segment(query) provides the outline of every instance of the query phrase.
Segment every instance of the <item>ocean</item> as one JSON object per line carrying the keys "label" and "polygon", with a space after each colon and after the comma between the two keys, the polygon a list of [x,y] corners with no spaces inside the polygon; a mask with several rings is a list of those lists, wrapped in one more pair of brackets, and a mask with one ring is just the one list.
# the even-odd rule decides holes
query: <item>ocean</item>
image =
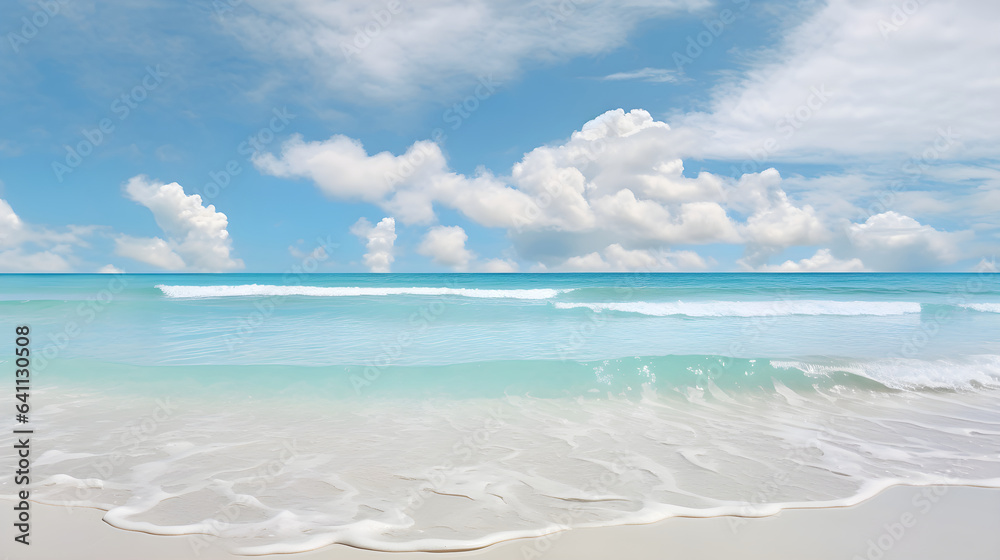
{"label": "ocean", "polygon": [[[573,528],[653,522],[675,516],[764,516],[789,507],[832,507],[857,503],[892,485],[968,484],[1000,488],[1000,279],[997,274],[290,274],[0,275],[0,316],[7,350],[0,361],[9,389],[0,396],[13,421],[16,326],[29,326],[32,359],[29,422],[32,433],[31,493],[38,502],[101,508],[113,527],[162,535],[195,534],[244,554],[304,551],[335,543],[382,551],[461,550]],[[13,434],[0,434],[0,464],[13,464]],[[0,496],[14,498],[16,487],[9,477],[0,481]]]}

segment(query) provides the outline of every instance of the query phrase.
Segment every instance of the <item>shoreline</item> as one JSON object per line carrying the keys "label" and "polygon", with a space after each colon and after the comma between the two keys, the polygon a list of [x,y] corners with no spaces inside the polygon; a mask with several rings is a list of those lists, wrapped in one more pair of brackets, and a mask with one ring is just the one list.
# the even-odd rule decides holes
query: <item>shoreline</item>
{"label": "shoreline", "polygon": [[[916,560],[950,557],[993,560],[1000,555],[1000,488],[959,485],[908,486],[894,485],[853,506],[787,508],[765,517],[675,517],[647,524],[576,528],[536,537],[507,540],[484,548],[458,552],[383,552],[335,544],[304,552],[243,556],[229,552],[217,538],[200,535],[164,536],[115,528],[102,520],[106,511],[93,508],[32,503],[30,547],[13,542],[15,531],[11,523],[0,523],[9,558],[27,560],[61,558],[105,560],[131,560],[138,554],[150,560],[193,558],[209,560],[231,560],[241,558],[324,560],[425,559],[432,554],[437,558],[475,558],[481,560],[540,558],[559,560],[620,557],[636,560],[672,558],[848,559],[887,560],[894,558]],[[13,500],[1,499],[0,510],[11,520]]]}

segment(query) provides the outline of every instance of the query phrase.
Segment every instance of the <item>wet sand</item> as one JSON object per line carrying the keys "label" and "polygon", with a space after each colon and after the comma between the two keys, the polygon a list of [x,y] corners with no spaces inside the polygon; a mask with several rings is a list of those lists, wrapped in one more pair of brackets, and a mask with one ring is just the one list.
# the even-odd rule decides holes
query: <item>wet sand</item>
{"label": "wet sand", "polygon": [[[309,552],[252,557],[280,560],[459,560],[469,558],[479,560],[523,559],[570,560],[606,559],[627,560],[703,559],[832,560],[925,560],[948,558],[995,560],[1000,557],[1000,489],[963,486],[896,486],[859,505],[841,508],[791,509],[765,518],[673,518],[653,524],[574,529],[539,538],[513,540],[475,551],[444,553],[387,553],[333,545]],[[160,536],[117,529],[102,521],[103,511],[87,508],[32,504],[30,546],[14,543],[13,502],[0,499],[2,547],[6,559],[127,560],[171,560],[191,558],[225,560],[249,557],[229,554],[223,541],[205,536]]]}

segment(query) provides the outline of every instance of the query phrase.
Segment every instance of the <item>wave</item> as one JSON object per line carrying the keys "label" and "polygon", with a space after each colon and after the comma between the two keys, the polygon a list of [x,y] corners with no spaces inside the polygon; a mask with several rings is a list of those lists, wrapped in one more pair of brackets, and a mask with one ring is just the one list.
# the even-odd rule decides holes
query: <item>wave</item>
{"label": "wave", "polygon": [[1000,303],[977,303],[973,304],[960,304],[959,307],[981,312],[1000,313]]}
{"label": "wave", "polygon": [[406,295],[431,296],[450,295],[475,298],[539,300],[553,298],[572,289],[488,289],[431,287],[341,287],[301,286],[287,286],[250,284],[242,285],[188,286],[176,285],[155,285],[167,298],[203,298],[281,296],[342,297]]}
{"label": "wave", "polygon": [[864,360],[848,358],[757,358],[694,354],[690,355],[638,356],[583,361],[551,359],[487,360],[441,365],[417,365],[333,364],[321,366],[278,365],[212,365],[144,366],[77,359],[58,363],[52,370],[73,372],[65,375],[53,373],[55,381],[72,385],[81,375],[90,387],[100,384],[121,391],[133,389],[167,395],[180,386],[190,390],[203,383],[214,392],[240,394],[256,400],[278,393],[336,400],[340,403],[355,399],[473,399],[510,397],[559,398],[639,398],[649,389],[665,398],[685,395],[711,384],[731,394],[774,395],[780,386],[804,392],[851,390],[914,393],[943,391],[978,392],[1000,389],[1000,355],[983,354],[943,359],[886,358]]}
{"label": "wave", "polygon": [[893,358],[863,362],[855,361],[838,364],[818,364],[787,360],[769,360],[772,368],[783,369],[811,376],[827,376],[846,373],[873,381],[887,388],[901,390],[924,390],[928,389],[967,390],[983,387],[994,389],[1000,388],[1000,355],[978,355],[957,359],[924,360],[908,358]]}
{"label": "wave", "polygon": [[608,311],[628,312],[654,316],[668,316],[679,315],[693,317],[752,317],[798,315],[834,315],[857,316],[861,315],[886,316],[921,312],[921,304],[913,302],[832,301],[818,300],[774,300],[768,301],[644,302],[645,301],[596,303],[580,302],[556,302],[555,307],[560,309],[587,308],[595,312]]}
{"label": "wave", "polygon": [[[880,384],[843,371],[843,366],[787,363],[710,356],[668,356],[588,362],[521,361],[466,364],[438,370],[437,384],[449,387],[517,376],[533,386],[558,376],[582,385],[583,393],[544,399],[535,392],[502,390],[492,398],[429,399],[408,387],[404,398],[332,400],[324,397],[317,376],[352,375],[365,380],[365,392],[435,374],[433,368],[386,368],[377,376],[358,368],[229,369],[192,367],[146,369],[162,378],[162,387],[144,381],[136,394],[122,391],[124,382],[107,391],[78,368],[53,367],[49,372],[74,378],[86,390],[51,390],[38,414],[53,445],[35,461],[39,483],[31,495],[39,502],[104,509],[104,521],[117,528],[161,535],[204,533],[236,554],[299,553],[335,543],[372,550],[440,552],[475,549],[520,537],[538,536],[569,528],[653,523],[670,517],[765,516],[786,508],[850,506],[893,484],[968,484],[1000,488],[997,475],[1000,423],[993,391],[885,391]],[[98,370],[136,383],[136,367],[110,364]],[[911,377],[913,372],[942,365],[902,360],[895,375]],[[141,423],[150,429],[123,455],[119,442]],[[1000,362],[998,355],[969,359],[970,368]],[[274,384],[248,399],[246,391],[260,385],[255,375]],[[614,394],[623,389],[639,393],[626,400]],[[874,376],[870,362],[859,371]],[[84,423],[75,410],[90,411]]]}

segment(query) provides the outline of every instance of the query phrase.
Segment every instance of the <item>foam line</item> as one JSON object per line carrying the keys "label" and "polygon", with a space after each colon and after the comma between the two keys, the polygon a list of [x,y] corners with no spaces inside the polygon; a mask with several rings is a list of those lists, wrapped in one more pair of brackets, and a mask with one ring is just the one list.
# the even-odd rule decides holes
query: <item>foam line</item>
{"label": "foam line", "polygon": [[556,302],[555,307],[560,309],[587,308],[597,312],[608,310],[635,313],[654,316],[666,316],[679,315],[693,317],[748,317],[802,315],[836,315],[855,316],[860,315],[887,316],[921,312],[920,303],[908,302],[838,301],[812,300],[777,300],[773,301],[641,302],[620,302],[598,303],[576,302]]}
{"label": "foam line", "polygon": [[981,312],[985,312],[1000,313],[1000,303],[976,303],[972,304],[961,304],[958,306],[968,309]]}
{"label": "foam line", "polygon": [[560,294],[573,290],[541,289],[486,289],[431,287],[333,287],[307,286],[284,286],[251,284],[241,285],[188,286],[172,285],[156,285],[169,298],[207,298],[240,297],[295,296],[328,297],[377,296],[408,295],[428,296],[451,295],[474,298],[539,300],[553,298]]}

